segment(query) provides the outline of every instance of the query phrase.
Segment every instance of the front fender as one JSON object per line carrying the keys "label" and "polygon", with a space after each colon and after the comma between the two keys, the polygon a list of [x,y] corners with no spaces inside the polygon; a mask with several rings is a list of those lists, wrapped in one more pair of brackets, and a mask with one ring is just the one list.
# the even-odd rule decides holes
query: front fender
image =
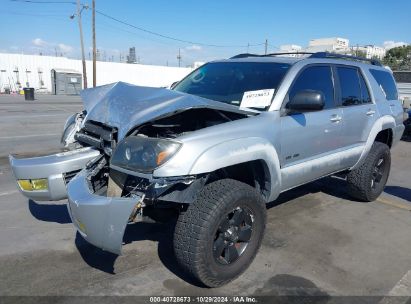
{"label": "front fender", "polygon": [[261,160],[265,161],[270,173],[271,181],[271,188],[269,200],[270,201],[274,199],[279,195],[281,187],[281,179],[279,159],[278,154],[273,145],[265,139],[257,137],[249,137],[226,141],[213,146],[205,151],[199,156],[190,169],[189,174],[192,175],[210,172],[226,167],[250,161]]}

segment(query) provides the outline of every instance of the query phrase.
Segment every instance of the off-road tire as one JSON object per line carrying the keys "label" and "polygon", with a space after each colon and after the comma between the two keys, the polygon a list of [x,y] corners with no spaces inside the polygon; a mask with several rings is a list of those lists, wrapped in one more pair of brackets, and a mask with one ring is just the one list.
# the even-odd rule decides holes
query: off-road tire
{"label": "off-road tire", "polygon": [[[174,250],[179,265],[196,280],[208,287],[217,287],[226,284],[239,276],[249,267],[256,255],[261,244],[266,224],[266,209],[265,202],[262,197],[255,189],[248,185],[235,180],[223,179],[211,183],[205,186],[196,199],[185,211],[180,213],[174,233]],[[250,211],[252,221],[252,231],[248,244],[240,256],[230,264],[220,264],[214,256],[215,244],[215,236],[221,227],[220,223],[233,210],[244,210]]]}
{"label": "off-road tire", "polygon": [[[349,195],[358,200],[368,202],[376,200],[383,191],[389,175],[391,162],[390,149],[386,144],[379,142],[374,142],[366,159],[362,165],[356,169],[351,171],[347,176],[348,190]],[[379,183],[372,189],[372,181],[374,172],[377,164],[383,157],[384,161],[384,165],[382,177]]]}

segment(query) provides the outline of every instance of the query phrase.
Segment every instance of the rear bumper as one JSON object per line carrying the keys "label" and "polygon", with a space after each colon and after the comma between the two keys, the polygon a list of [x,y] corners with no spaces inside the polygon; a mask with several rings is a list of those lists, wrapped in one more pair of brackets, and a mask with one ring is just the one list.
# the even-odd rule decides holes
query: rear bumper
{"label": "rear bumper", "polygon": [[88,171],[84,168],[68,185],[67,190],[69,203],[68,204],[68,210],[73,223],[76,228],[86,241],[104,250],[117,254],[121,254],[122,243],[124,232],[130,216],[135,206],[142,200],[142,196],[130,198],[118,197],[109,197],[97,195],[91,191],[87,178]]}
{"label": "rear bumper", "polygon": [[84,168],[88,161],[92,160],[100,154],[100,151],[90,148],[84,148],[76,150],[45,156],[20,159],[16,158],[11,155],[9,157],[10,164],[16,180],[43,179],[47,179],[48,183],[48,190],[25,191],[18,186],[19,190],[27,197],[35,200],[44,201],[59,200],[67,198],[66,182],[64,176],[65,173],[80,170]]}

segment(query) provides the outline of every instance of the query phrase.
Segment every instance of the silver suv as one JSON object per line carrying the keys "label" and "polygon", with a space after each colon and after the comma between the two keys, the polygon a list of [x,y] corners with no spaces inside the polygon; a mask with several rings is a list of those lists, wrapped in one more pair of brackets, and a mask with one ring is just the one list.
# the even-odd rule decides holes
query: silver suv
{"label": "silver suv", "polygon": [[25,196],[37,200],[59,200],[68,198],[68,209],[74,225],[83,238],[106,251],[120,254],[126,225],[149,219],[162,222],[177,215],[174,237],[174,251],[178,263],[197,280],[210,287],[220,286],[239,276],[252,262],[260,246],[266,223],[266,204],[276,199],[282,192],[323,177],[338,173],[346,176],[348,192],[355,198],[364,201],[374,201],[384,189],[390,170],[390,148],[399,141],[404,130],[403,112],[392,73],[376,61],[324,53],[315,53],[298,58],[284,57],[278,54],[264,55],[241,54],[230,59],[208,63],[193,72],[169,89],[132,86],[121,82],[83,91],[84,111],[68,118],[62,140],[71,151],[42,157],[21,159],[10,156],[10,162],[20,189]]}

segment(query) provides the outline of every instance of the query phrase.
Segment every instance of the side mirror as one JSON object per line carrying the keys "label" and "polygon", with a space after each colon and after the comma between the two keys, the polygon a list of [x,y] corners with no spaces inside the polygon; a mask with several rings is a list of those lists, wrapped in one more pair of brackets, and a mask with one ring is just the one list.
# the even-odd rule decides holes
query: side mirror
{"label": "side mirror", "polygon": [[180,82],[178,81],[174,82],[173,82],[170,87],[170,89],[174,89],[174,87]]}
{"label": "side mirror", "polygon": [[292,111],[299,112],[318,111],[323,109],[325,105],[325,97],[323,93],[319,91],[309,90],[304,90],[297,93],[292,99],[292,100],[287,103],[286,108]]}

